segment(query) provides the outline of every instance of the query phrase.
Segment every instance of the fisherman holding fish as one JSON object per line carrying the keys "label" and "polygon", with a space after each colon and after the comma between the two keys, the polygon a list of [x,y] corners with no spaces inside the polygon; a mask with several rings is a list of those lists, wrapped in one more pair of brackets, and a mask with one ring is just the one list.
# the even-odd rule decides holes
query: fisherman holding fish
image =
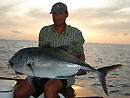
{"label": "fisherman holding fish", "polygon": [[[45,45],[52,47],[56,47],[65,51],[66,51],[72,55],[79,58],[83,61],[85,61],[84,48],[83,50],[84,39],[80,30],[76,28],[66,24],[66,18],[67,18],[69,14],[68,13],[67,7],[64,3],[58,2],[59,3],[55,3],[52,7],[50,14],[52,14],[52,17],[54,24],[48,26],[44,26],[41,30],[39,34],[39,47],[41,47]],[[27,98],[32,95],[37,98],[39,96],[44,92],[45,98],[58,98],[58,92],[62,92],[65,97],[68,98],[67,94],[64,91],[64,89],[68,88],[73,85],[75,81],[74,77],[71,77],[63,79],[58,79],[42,78],[38,77],[28,76],[15,90],[14,94],[14,98]]]}

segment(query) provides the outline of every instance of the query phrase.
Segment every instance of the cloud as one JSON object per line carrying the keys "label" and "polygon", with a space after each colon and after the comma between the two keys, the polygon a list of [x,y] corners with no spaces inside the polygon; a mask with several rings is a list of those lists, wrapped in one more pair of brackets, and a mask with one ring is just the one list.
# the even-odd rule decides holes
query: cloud
{"label": "cloud", "polygon": [[[0,4],[0,20],[1,18],[0,23],[0,27],[5,28],[7,28],[13,26],[18,26],[18,25],[15,20],[17,19],[15,18],[17,17],[13,17],[13,14],[15,16],[15,13],[18,11],[18,7],[17,3],[12,2],[14,3],[6,3],[1,1]],[[8,2],[8,0],[5,1]]]}
{"label": "cloud", "polygon": [[[65,2],[68,2],[68,8],[74,6],[71,6],[71,3],[73,3],[73,5],[78,5],[78,7],[76,6],[70,10],[69,11],[69,16],[66,23],[77,27],[78,25],[79,30],[81,27],[85,33],[88,31],[92,32],[91,35],[94,31],[94,33],[99,33],[97,34],[101,35],[104,33],[111,36],[129,36],[130,34],[130,0],[106,0],[100,1],[102,0],[97,0],[95,1],[100,4],[105,1],[104,5],[99,6],[101,5],[96,6],[97,4],[94,6],[93,2],[96,0],[82,0],[79,2],[85,3],[83,4],[85,5],[81,5],[76,1],[72,0],[70,4],[69,3],[68,1]],[[49,4],[51,3],[47,3],[52,1],[46,1],[38,0],[40,1],[34,0],[27,0],[27,2],[26,2],[22,0],[13,0],[11,3],[10,0],[1,0],[0,3],[0,28],[0,32],[7,32],[17,33],[22,35],[24,31],[24,34],[30,34],[29,32],[33,32],[31,34],[34,34],[34,32],[38,32],[38,28],[39,30],[43,25],[47,25],[51,23],[52,23],[51,15],[46,11],[50,11],[51,6],[49,6],[53,3]],[[88,4],[85,4],[86,2],[90,3],[92,5],[85,6]],[[38,2],[42,2],[40,5],[38,4],[40,3]],[[54,0],[53,4],[56,1]],[[4,36],[5,33],[3,33]]]}
{"label": "cloud", "polygon": [[129,34],[128,33],[124,33],[124,36],[128,36]]}
{"label": "cloud", "polygon": [[120,31],[120,33],[126,31],[124,32],[130,33],[130,21],[129,16],[130,18],[130,10],[126,10],[130,8],[130,2],[128,7],[128,3],[127,5],[122,7],[122,6],[120,5],[125,3],[120,3],[119,7],[118,5],[108,7],[98,8],[81,8],[77,10],[73,11],[71,12],[73,13],[70,13],[71,18],[70,20],[76,21],[80,23],[84,28],[87,28],[92,30],[99,31],[101,33],[102,30],[102,33],[108,32],[112,32],[116,33],[115,32],[119,33]]}
{"label": "cloud", "polygon": [[127,33],[112,33],[114,34],[110,34],[110,36],[129,36],[129,34]]}
{"label": "cloud", "polygon": [[[42,22],[42,21],[50,22],[50,18],[49,17],[50,17],[50,14],[44,11],[42,8],[33,8],[27,11],[25,14],[28,17],[28,19],[32,19],[32,21],[37,21],[37,22],[40,22],[41,21]],[[43,20],[41,21],[41,20]]]}
{"label": "cloud", "polygon": [[117,33],[113,34],[110,35],[112,36],[119,36],[119,34]]}
{"label": "cloud", "polygon": [[49,13],[45,13],[44,10],[43,10],[40,8],[32,8],[34,9],[30,9],[26,14],[26,15],[36,18],[43,18],[45,15],[45,17],[48,16]]}
{"label": "cloud", "polygon": [[17,30],[13,30],[10,32],[17,33],[24,33],[22,32]]}
{"label": "cloud", "polygon": [[19,2],[16,0],[15,0],[11,3],[8,3],[8,0],[5,1],[7,2],[4,2],[0,1],[1,5],[0,3],[0,15],[1,13],[0,17],[1,21],[0,19],[0,27],[3,29],[7,29],[5,28],[12,29],[13,29],[17,27],[17,28],[22,29],[27,28],[31,28],[29,27],[36,25],[34,26],[44,23],[50,23],[49,15],[50,17],[49,13],[43,12],[45,11],[41,9],[43,8],[29,8],[28,10],[27,6],[27,4],[25,8],[21,8],[21,6],[23,7],[24,5],[22,0],[19,1]]}

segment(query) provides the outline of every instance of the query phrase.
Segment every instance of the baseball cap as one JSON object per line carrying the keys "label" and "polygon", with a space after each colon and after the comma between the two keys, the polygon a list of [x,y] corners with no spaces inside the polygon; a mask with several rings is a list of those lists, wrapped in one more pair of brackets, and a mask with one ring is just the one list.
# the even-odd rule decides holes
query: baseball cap
{"label": "baseball cap", "polygon": [[60,2],[56,3],[52,6],[52,8],[50,14],[53,13],[63,13],[68,12],[67,7],[64,3]]}

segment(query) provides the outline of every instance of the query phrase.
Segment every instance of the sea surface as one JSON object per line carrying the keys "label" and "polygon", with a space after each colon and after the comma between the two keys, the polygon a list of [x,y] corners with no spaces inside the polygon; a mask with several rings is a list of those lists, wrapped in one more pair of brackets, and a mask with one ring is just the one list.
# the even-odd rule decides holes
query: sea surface
{"label": "sea surface", "polygon": [[[108,75],[106,79],[107,81],[109,96],[107,97],[104,93],[103,91],[96,75],[92,73],[78,77],[76,77],[76,81],[75,85],[90,89],[94,92],[106,98],[130,98],[130,45],[126,44],[105,44],[89,43],[85,43],[84,46],[86,58],[86,62],[92,66],[96,68],[100,68],[104,66],[107,66],[116,64],[120,64],[125,65],[122,67],[114,71],[109,74]],[[30,47],[38,46],[38,42],[36,41],[18,40],[8,40],[0,39],[0,75],[7,75],[12,76],[10,75],[15,75],[14,71],[8,68],[7,63],[8,65],[8,60],[19,50],[23,48]]]}

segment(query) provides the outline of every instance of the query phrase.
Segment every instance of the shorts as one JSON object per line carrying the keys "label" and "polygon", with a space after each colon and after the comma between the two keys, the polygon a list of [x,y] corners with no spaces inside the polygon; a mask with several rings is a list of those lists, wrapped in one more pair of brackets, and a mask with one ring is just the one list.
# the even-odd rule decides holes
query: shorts
{"label": "shorts", "polygon": [[[32,96],[36,98],[40,96],[44,91],[43,87],[44,87],[47,81],[51,79],[47,78],[35,78],[37,77],[33,78],[32,82],[34,86],[36,91]],[[65,89],[67,85],[67,79],[60,79],[63,84],[62,90],[63,89]]]}

